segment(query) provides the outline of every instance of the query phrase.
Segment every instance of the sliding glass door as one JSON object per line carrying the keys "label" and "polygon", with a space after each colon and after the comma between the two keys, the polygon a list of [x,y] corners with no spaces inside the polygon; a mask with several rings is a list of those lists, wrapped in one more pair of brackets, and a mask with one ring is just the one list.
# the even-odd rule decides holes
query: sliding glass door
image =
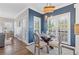
{"label": "sliding glass door", "polygon": [[[57,41],[59,39],[58,36],[61,37],[62,43],[69,44],[70,46],[70,13],[63,13],[65,14],[61,14],[53,16],[52,15],[48,17],[47,21],[46,19],[47,23],[47,33],[50,34],[54,35],[56,38]],[[60,36],[59,34],[60,32]]]}
{"label": "sliding glass door", "polygon": [[61,14],[57,17],[59,18],[58,22],[58,26],[60,35],[59,36],[61,37],[62,43],[69,44],[70,46],[70,13],[69,12],[67,13]]}

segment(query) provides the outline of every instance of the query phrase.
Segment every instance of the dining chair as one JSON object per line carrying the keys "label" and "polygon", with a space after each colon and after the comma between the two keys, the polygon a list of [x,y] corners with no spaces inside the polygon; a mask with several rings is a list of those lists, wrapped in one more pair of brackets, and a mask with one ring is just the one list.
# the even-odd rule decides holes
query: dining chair
{"label": "dining chair", "polygon": [[49,42],[49,46],[53,47],[58,48],[58,53],[59,55],[62,54],[61,44],[59,47],[59,42],[56,40],[51,41]]}
{"label": "dining chair", "polygon": [[46,46],[46,43],[43,41],[42,40],[39,33],[35,32],[34,35],[34,43],[35,41],[34,50],[34,54],[36,54],[36,48],[38,48],[38,53],[40,56],[40,49],[44,49],[42,48]]}
{"label": "dining chair", "polygon": [[75,51],[75,47],[73,46],[72,46],[65,44],[61,44],[61,49],[64,48],[68,49],[73,51],[73,55],[76,55]]}

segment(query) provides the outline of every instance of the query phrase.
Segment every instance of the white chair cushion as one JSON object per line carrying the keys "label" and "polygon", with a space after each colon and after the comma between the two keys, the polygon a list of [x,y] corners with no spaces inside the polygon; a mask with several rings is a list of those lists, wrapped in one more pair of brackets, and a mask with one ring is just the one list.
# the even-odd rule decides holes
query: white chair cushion
{"label": "white chair cushion", "polygon": [[49,45],[53,47],[58,47],[58,42],[56,41],[51,41],[50,43],[49,41]]}
{"label": "white chair cushion", "polygon": [[47,45],[45,42],[41,41],[40,42],[40,46],[43,47]]}

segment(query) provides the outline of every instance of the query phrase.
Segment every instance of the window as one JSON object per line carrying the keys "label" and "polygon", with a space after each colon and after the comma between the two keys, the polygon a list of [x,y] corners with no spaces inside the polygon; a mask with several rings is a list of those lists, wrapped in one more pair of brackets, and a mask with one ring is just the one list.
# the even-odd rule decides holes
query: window
{"label": "window", "polygon": [[41,19],[38,17],[34,16],[34,31],[36,31],[40,33],[41,33]]}

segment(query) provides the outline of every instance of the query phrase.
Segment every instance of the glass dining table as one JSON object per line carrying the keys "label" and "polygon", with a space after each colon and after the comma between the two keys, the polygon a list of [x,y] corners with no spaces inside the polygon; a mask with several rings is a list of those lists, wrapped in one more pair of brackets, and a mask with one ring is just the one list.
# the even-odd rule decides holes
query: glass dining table
{"label": "glass dining table", "polygon": [[46,43],[47,43],[47,53],[49,53],[49,46],[52,50],[54,48],[48,44],[50,43],[48,42],[52,41],[51,38],[51,37],[52,36],[48,35],[44,34],[46,35],[41,35],[42,40]]}

